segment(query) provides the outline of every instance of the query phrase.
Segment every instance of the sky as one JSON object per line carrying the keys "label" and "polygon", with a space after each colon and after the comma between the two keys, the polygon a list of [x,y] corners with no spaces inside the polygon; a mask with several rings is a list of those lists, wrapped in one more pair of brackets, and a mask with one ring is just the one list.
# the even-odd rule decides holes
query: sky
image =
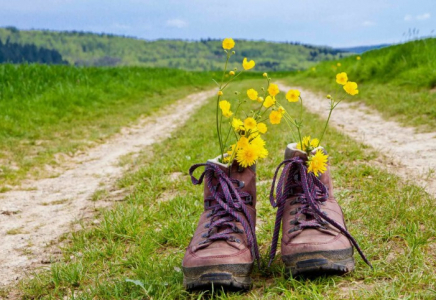
{"label": "sky", "polygon": [[316,45],[326,45],[334,47],[345,47],[402,42],[410,38],[409,30],[420,30],[413,37],[436,36],[436,0],[298,0],[220,0],[55,0],[0,0],[0,27],[9,26],[26,29],[76,30],[132,36],[148,40],[163,39],[179,39],[196,40],[207,38],[226,38],[275,41],[295,41]]}

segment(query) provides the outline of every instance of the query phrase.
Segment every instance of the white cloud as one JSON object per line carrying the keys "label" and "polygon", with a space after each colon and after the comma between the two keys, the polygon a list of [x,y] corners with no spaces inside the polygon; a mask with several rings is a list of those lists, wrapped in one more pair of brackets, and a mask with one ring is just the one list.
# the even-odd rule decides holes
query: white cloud
{"label": "white cloud", "polygon": [[376,23],[371,21],[364,21],[362,24],[363,26],[368,27],[376,25]]}
{"label": "white cloud", "polygon": [[431,14],[429,13],[425,13],[423,14],[414,16],[410,15],[406,15],[404,18],[405,21],[409,21],[416,20],[420,21],[429,19],[431,16]]}
{"label": "white cloud", "polygon": [[410,21],[414,18],[410,15],[406,15],[404,18],[405,21]]}
{"label": "white cloud", "polygon": [[425,20],[430,18],[431,17],[430,13],[425,13],[421,15],[417,15],[416,18],[418,20]]}
{"label": "white cloud", "polygon": [[167,27],[179,28],[183,28],[188,26],[188,23],[185,21],[181,19],[169,19],[171,20],[167,20],[166,23]]}

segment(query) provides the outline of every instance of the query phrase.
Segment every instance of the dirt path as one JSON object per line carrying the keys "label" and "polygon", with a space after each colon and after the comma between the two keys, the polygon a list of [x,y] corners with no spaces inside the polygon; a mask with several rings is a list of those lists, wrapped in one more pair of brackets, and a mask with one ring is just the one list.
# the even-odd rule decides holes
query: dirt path
{"label": "dirt path", "polygon": [[[96,206],[103,205],[89,200],[96,190],[111,186],[123,173],[124,169],[119,163],[119,159],[123,156],[132,153],[137,153],[147,146],[169,137],[175,129],[185,123],[197,108],[204,104],[206,99],[214,95],[212,90],[191,95],[165,108],[155,116],[143,119],[135,126],[122,129],[120,134],[116,135],[104,144],[92,149],[86,154],[77,156],[69,164],[70,169],[58,177],[30,182],[19,191],[12,191],[2,194],[0,200],[0,287],[13,283],[35,268],[49,262],[51,258],[60,252],[47,247],[61,235],[70,231],[72,222],[79,220],[85,216],[92,216]],[[158,116],[165,116],[160,121]]]}
{"label": "dirt path", "polygon": [[[381,114],[361,103],[351,103],[341,102],[334,111],[332,115],[330,125],[347,134],[352,138],[370,146],[374,148],[384,155],[393,163],[379,162],[378,165],[385,168],[390,172],[397,174],[406,179],[425,188],[427,192],[436,197],[436,182],[435,178],[436,166],[436,132],[430,133],[416,133],[415,128],[409,127],[405,127],[394,121],[387,121],[382,118]],[[300,90],[303,98],[305,107],[312,112],[327,118],[329,102],[323,95],[313,93],[298,87],[292,87]],[[284,91],[291,89],[291,87],[283,84],[279,84],[280,89]]]}

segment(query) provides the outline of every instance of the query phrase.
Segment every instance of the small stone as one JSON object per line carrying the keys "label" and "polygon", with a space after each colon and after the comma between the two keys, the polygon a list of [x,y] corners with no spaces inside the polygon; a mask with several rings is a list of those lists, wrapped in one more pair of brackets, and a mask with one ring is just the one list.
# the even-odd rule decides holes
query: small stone
{"label": "small stone", "polygon": [[101,223],[100,220],[96,219],[94,221],[93,219],[93,224],[97,225]]}
{"label": "small stone", "polygon": [[181,272],[181,268],[179,267],[174,267],[174,271],[179,272]]}

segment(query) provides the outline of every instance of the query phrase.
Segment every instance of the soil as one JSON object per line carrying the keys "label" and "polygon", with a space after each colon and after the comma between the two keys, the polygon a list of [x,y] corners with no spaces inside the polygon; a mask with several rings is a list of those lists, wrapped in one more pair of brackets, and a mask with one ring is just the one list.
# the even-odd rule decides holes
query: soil
{"label": "soil", "polygon": [[[92,197],[96,191],[110,189],[126,169],[126,165],[121,163],[123,157],[136,155],[147,146],[170,137],[172,132],[187,121],[197,108],[204,104],[206,99],[214,95],[214,90],[193,94],[165,108],[152,117],[144,118],[133,126],[123,129],[105,143],[67,160],[64,165],[69,169],[63,171],[59,177],[30,181],[23,184],[19,190],[14,190],[1,194],[0,199],[0,288],[12,284],[37,269],[48,265],[53,261],[57,260],[61,252],[60,247],[60,237],[80,226],[79,221],[85,218],[92,218],[95,214],[97,208],[110,205],[107,201],[98,200],[92,202]],[[125,192],[112,189],[110,193],[115,197],[108,197],[113,201],[122,200]],[[159,116],[165,116],[165,122],[159,120]]]}
{"label": "soil", "polygon": [[[421,186],[430,194],[434,197],[436,196],[436,132],[424,133],[418,133],[418,128],[401,126],[398,122],[383,119],[380,113],[362,103],[353,103],[341,102],[335,109],[332,114],[330,121],[330,125],[354,139],[367,145],[375,149],[381,154],[379,159],[375,160],[373,164],[383,168],[392,173],[400,176],[413,184]],[[300,90],[306,109],[327,119],[329,106],[329,100],[323,95],[311,92],[298,87],[291,87],[280,83],[279,87],[282,91],[286,91],[292,88]]]}

